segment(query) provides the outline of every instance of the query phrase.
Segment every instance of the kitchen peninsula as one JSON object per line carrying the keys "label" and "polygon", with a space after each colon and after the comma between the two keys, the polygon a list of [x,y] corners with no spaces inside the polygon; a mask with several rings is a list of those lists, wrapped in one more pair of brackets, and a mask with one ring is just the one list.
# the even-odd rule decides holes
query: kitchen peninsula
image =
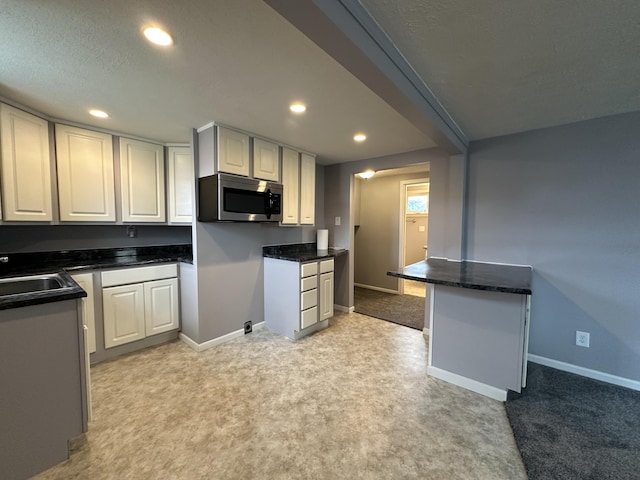
{"label": "kitchen peninsula", "polygon": [[507,390],[519,392],[526,384],[526,361],[528,346],[529,316],[531,289],[531,267],[431,258],[386,274],[396,277],[429,283],[429,312],[430,322],[428,374],[446,381],[501,401],[506,400]]}

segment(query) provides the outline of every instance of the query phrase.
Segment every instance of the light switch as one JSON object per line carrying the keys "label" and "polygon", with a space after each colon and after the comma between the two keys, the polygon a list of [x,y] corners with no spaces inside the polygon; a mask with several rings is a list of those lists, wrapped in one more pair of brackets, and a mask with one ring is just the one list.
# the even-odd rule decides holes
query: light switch
{"label": "light switch", "polygon": [[335,226],[340,226],[341,224],[341,217],[337,216],[335,218]]}
{"label": "light switch", "polygon": [[419,232],[425,232],[425,226],[419,226]]}

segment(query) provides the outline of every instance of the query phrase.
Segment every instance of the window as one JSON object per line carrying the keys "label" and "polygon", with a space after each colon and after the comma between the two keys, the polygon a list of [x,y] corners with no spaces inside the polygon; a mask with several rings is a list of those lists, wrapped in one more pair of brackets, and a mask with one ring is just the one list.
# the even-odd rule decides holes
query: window
{"label": "window", "polygon": [[428,214],[428,204],[429,194],[423,195],[409,195],[407,198],[407,205],[406,214]]}

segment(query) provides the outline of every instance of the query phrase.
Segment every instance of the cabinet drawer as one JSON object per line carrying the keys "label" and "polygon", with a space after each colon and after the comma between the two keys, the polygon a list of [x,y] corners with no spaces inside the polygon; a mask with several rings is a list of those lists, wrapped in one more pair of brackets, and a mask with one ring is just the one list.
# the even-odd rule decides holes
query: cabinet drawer
{"label": "cabinet drawer", "polygon": [[317,277],[316,275],[304,278],[301,279],[301,292],[305,292],[306,291],[317,288]]}
{"label": "cabinet drawer", "polygon": [[318,316],[317,309],[315,306],[307,310],[301,311],[301,329],[304,329],[315,324],[317,321]]}
{"label": "cabinet drawer", "polygon": [[334,270],[334,260],[332,257],[331,259],[325,260],[320,262],[320,273],[324,273],[333,272]]}
{"label": "cabinet drawer", "polygon": [[168,264],[166,265],[159,265],[144,267],[139,267],[101,272],[103,288],[118,285],[138,283],[166,278],[177,277],[177,264]]}
{"label": "cabinet drawer", "polygon": [[301,293],[301,310],[305,310],[311,307],[317,306],[317,289],[312,290]]}
{"label": "cabinet drawer", "polygon": [[317,262],[311,262],[313,263],[309,263],[303,264],[301,266],[301,276],[302,278],[314,275],[316,275],[318,271],[318,266]]}

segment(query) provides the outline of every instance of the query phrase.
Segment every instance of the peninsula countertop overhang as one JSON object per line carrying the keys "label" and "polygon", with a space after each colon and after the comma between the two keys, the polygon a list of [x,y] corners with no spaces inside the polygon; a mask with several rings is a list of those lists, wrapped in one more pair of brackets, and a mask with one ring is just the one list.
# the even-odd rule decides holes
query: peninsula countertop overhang
{"label": "peninsula countertop overhang", "polygon": [[531,285],[532,267],[524,266],[497,264],[469,261],[455,261],[439,258],[431,258],[406,266],[397,271],[390,271],[386,274],[394,277],[447,286],[508,293],[531,295]]}

